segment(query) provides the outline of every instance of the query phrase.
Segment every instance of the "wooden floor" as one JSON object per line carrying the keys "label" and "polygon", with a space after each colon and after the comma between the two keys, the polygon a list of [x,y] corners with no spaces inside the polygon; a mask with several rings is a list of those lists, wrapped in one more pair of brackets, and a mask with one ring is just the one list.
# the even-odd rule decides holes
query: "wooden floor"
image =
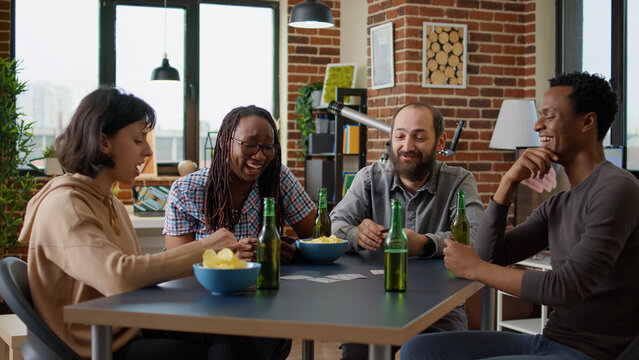
{"label": "wooden floor", "polygon": [[[336,360],[340,359],[341,355],[341,351],[339,348],[340,342],[322,342],[316,341],[314,344],[314,360]],[[290,354],[286,360],[302,360],[302,349],[301,340],[294,338]]]}
{"label": "wooden floor", "polygon": [[[314,360],[339,360],[341,356],[341,351],[339,348],[340,342],[314,342]],[[294,338],[290,354],[286,360],[302,360],[302,351],[301,340],[295,339]],[[395,359],[399,360],[399,352],[395,355]]]}

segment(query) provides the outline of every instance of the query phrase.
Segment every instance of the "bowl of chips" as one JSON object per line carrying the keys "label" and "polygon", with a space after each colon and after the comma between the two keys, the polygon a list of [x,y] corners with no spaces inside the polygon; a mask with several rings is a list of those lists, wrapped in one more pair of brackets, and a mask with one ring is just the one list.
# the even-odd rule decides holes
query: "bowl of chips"
{"label": "bowl of chips", "polygon": [[225,248],[216,253],[213,249],[206,250],[203,255],[203,262],[194,264],[193,268],[195,276],[200,284],[209,291],[214,294],[237,294],[247,290],[250,286],[254,284],[261,267],[259,263],[245,261],[238,259],[231,249]]}
{"label": "bowl of chips", "polygon": [[329,237],[324,236],[314,239],[301,239],[296,241],[296,245],[304,258],[314,263],[325,264],[331,263],[340,258],[344,253],[347,247],[348,242],[349,241],[337,238],[334,234]]}

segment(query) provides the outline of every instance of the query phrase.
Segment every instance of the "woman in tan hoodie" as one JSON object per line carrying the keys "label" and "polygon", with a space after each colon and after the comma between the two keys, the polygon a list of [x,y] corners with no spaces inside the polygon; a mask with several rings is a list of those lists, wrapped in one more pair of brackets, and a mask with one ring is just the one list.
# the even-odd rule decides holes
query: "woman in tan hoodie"
{"label": "woman in tan hoodie", "polygon": [[[155,111],[143,100],[115,89],[98,89],[82,100],[65,132],[56,141],[58,157],[67,174],[51,179],[28,204],[20,241],[29,243],[28,262],[28,275],[35,308],[54,332],[83,357],[90,357],[91,330],[87,325],[63,323],[64,306],[157,284],[189,272],[193,264],[201,260],[203,252],[209,248],[217,250],[227,247],[239,253],[250,250],[250,245],[238,242],[232,233],[223,228],[204,241],[193,242],[163,253],[141,255],[139,244],[125,207],[110,191],[113,182],[132,184],[146,158],[153,154],[146,137],[155,124]],[[286,358],[290,346],[286,341],[224,336],[165,332],[113,327],[113,343],[114,359],[197,359],[233,357],[258,358]]]}

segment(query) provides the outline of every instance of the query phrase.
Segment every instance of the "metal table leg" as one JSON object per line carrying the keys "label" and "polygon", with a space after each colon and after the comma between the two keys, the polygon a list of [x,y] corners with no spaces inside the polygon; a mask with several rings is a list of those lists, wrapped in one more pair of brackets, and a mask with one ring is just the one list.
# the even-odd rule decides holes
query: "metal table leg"
{"label": "metal table leg", "polygon": [[480,326],[481,330],[495,330],[495,289],[487,286],[482,287],[481,306],[481,324]]}
{"label": "metal table leg", "polygon": [[94,360],[112,360],[112,330],[111,326],[92,325],[92,354],[91,358]]}
{"label": "metal table leg", "polygon": [[302,340],[302,359],[305,360],[313,360],[314,358],[314,341],[312,340]]}
{"label": "metal table leg", "polygon": [[390,360],[391,358],[391,346],[389,345],[385,345],[369,344],[369,354],[368,358],[372,360]]}

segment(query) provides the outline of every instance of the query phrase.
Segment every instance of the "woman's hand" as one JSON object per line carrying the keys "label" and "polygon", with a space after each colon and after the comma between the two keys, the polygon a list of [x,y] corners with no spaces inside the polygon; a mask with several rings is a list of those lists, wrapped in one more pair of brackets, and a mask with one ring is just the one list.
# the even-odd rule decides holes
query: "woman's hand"
{"label": "woman's hand", "polygon": [[238,241],[238,247],[235,251],[238,258],[244,260],[256,262],[256,252],[258,244],[258,238],[244,238]]}
{"label": "woman's hand", "polygon": [[217,252],[224,248],[228,248],[234,251],[238,244],[238,242],[234,235],[229,230],[225,228],[221,228],[216,231],[205,238],[200,240],[206,248],[211,248]]}
{"label": "woman's hand", "polygon": [[281,236],[281,263],[288,263],[292,262],[295,256],[297,249],[295,245],[295,239],[285,236]]}

